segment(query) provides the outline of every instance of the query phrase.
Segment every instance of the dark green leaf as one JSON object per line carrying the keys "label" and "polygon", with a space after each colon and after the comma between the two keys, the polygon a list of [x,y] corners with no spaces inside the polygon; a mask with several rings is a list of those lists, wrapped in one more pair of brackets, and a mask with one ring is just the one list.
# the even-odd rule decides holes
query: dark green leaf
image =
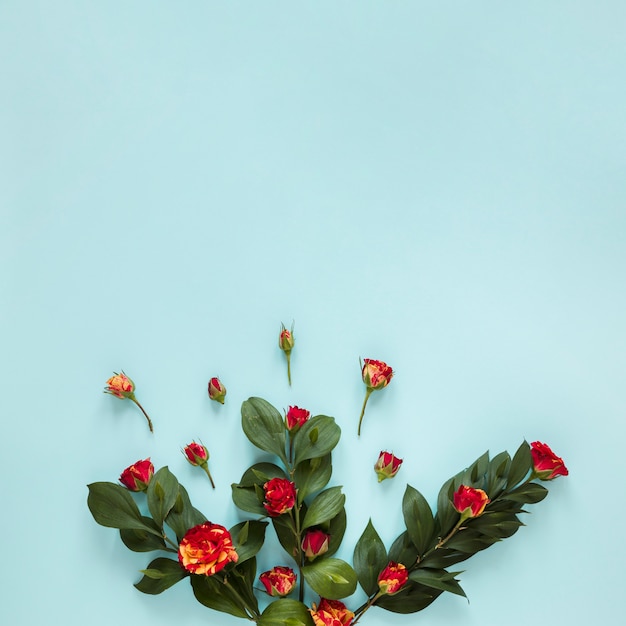
{"label": "dark green leaf", "polygon": [[[337,444],[340,438],[341,430],[332,417],[321,415],[317,415],[307,421],[293,437],[294,463],[296,465],[300,464],[304,460],[327,455]],[[317,430],[317,436],[312,439],[310,435],[315,430]]]}
{"label": "dark green leaf", "polygon": [[297,544],[295,530],[291,516],[287,515],[282,515],[280,516],[271,518],[274,529],[281,545],[289,555],[295,560],[300,548]]}
{"label": "dark green leaf", "polygon": [[162,592],[181,580],[188,575],[178,562],[171,559],[161,557],[152,561],[147,569],[143,571],[144,575],[142,579],[134,585],[141,592],[154,595]]}
{"label": "dark green leaf", "polygon": [[378,600],[376,605],[386,610],[397,613],[404,614],[413,613],[422,610],[431,604],[442,592],[442,591],[426,587],[409,582],[406,587],[397,594],[392,596],[384,595]]}
{"label": "dark green leaf", "polygon": [[174,505],[166,517],[165,521],[175,533],[179,542],[187,532],[191,528],[206,522],[207,518],[199,511],[193,507],[187,492],[183,485],[179,484],[178,495]]}
{"label": "dark green leaf", "polygon": [[504,489],[506,485],[508,473],[511,461],[509,454],[505,451],[500,453],[493,458],[490,464],[487,481],[484,487],[490,498],[494,499],[500,495]]}
{"label": "dark green leaf", "polygon": [[349,596],[356,590],[357,578],[356,573],[350,565],[343,561],[335,558],[329,558],[317,561],[302,567],[302,573],[306,581],[314,591],[322,597],[330,599],[340,599]]}
{"label": "dark green leaf", "polygon": [[454,491],[454,478],[451,478],[443,484],[438,496],[436,517],[437,525],[441,537],[445,537],[452,528],[458,519],[458,514],[452,504],[452,498]]}
{"label": "dark green leaf", "polygon": [[392,561],[403,564],[409,567],[417,561],[418,555],[417,549],[411,540],[407,531],[405,531],[394,541],[389,551],[389,561]]}
{"label": "dark green leaf", "polygon": [[548,490],[540,484],[534,483],[530,483],[522,484],[521,486],[507,493],[504,497],[507,500],[529,504],[533,504],[541,501],[547,496]]}
{"label": "dark green leaf", "polygon": [[435,569],[419,568],[411,572],[409,576],[411,580],[422,585],[443,591],[447,591],[460,596],[466,597],[465,593],[454,576],[462,572],[450,572],[440,569]]}
{"label": "dark green leaf", "polygon": [[199,602],[203,605],[218,611],[228,613],[237,617],[243,618],[247,618],[248,614],[244,608],[241,601],[237,597],[220,579],[214,576],[195,575],[191,575],[191,582],[194,595]]}
{"label": "dark green leaf", "polygon": [[167,465],[157,471],[152,478],[149,484],[146,492],[147,496],[148,507],[156,524],[161,528],[166,517],[173,507],[179,494],[179,484],[177,479],[169,470]]}
{"label": "dark green leaf", "polygon": [[388,562],[386,550],[384,545],[380,537],[376,531],[370,519],[363,533],[357,542],[354,550],[353,561],[359,584],[369,597],[378,591],[378,585],[377,580],[378,576]]}
{"label": "dark green leaf", "polygon": [[157,550],[163,550],[167,547],[164,540],[160,535],[160,530],[151,518],[143,516],[142,518],[146,527],[152,527],[153,532],[149,532],[143,529],[120,529],[120,535],[123,542],[130,550],[137,552],[147,552]]}
{"label": "dark green leaf", "polygon": [[230,572],[228,576],[229,583],[245,601],[252,608],[258,613],[258,601],[254,593],[253,587],[256,580],[256,557],[246,559],[244,562],[239,561],[236,566]]}
{"label": "dark green leaf", "polygon": [[341,493],[341,487],[332,487],[318,494],[310,505],[302,523],[302,529],[304,529],[327,522],[338,514],[344,506],[345,500],[345,495]]}
{"label": "dark green leaf", "polygon": [[470,528],[459,531],[449,540],[445,544],[447,548],[456,550],[470,554],[473,554],[488,547],[500,539],[494,537],[490,537]]}
{"label": "dark green leaf", "polygon": [[340,512],[326,524],[322,525],[323,529],[330,534],[329,547],[328,551],[324,555],[318,558],[324,558],[329,557],[335,553],[336,553],[339,548],[346,529],[346,515],[345,508],[342,508]]}
{"label": "dark green leaf", "polygon": [[429,504],[419,491],[409,485],[407,485],[403,499],[402,506],[403,514],[405,523],[409,536],[417,548],[419,555],[423,555],[434,543],[434,533],[435,525],[433,515]]}
{"label": "dark green leaf", "polygon": [[252,443],[259,448],[276,455],[287,465],[285,449],[286,442],[284,421],[278,410],[265,400],[256,397],[252,397],[242,403],[241,411],[243,431]]}
{"label": "dark green leaf", "polygon": [[264,542],[267,522],[253,520],[249,520],[233,526],[230,530],[235,549],[239,557],[238,564],[243,562],[255,556],[261,548]]}
{"label": "dark green leaf", "polygon": [[529,444],[524,440],[513,457],[509,471],[507,483],[507,488],[511,489],[526,477],[532,466],[532,458]]}
{"label": "dark green leaf", "polygon": [[313,621],[307,607],[302,603],[295,600],[284,598],[269,604],[257,622],[258,626],[313,626]]}
{"label": "dark green leaf", "polygon": [[298,503],[302,503],[307,496],[324,488],[329,481],[332,473],[331,455],[330,453],[321,457],[317,457],[303,461],[296,467],[294,479],[298,487]]}

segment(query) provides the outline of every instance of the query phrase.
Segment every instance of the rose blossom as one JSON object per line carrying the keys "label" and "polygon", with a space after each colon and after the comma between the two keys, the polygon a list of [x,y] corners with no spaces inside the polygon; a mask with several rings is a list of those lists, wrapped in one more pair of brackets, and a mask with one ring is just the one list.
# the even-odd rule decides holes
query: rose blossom
{"label": "rose blossom", "polygon": [[461,485],[453,496],[453,502],[454,508],[466,518],[472,518],[477,517],[482,514],[486,506],[490,501],[485,491],[467,486]]}
{"label": "rose blossom", "polygon": [[210,399],[224,404],[225,396],[227,392],[225,387],[217,377],[210,378],[208,385],[208,394]]}
{"label": "rose blossom", "polygon": [[291,331],[287,330],[285,326],[281,322],[281,329],[278,342],[279,348],[285,353],[287,364],[288,382],[291,387],[291,375],[290,360],[291,352],[295,344],[295,340],[293,334],[293,324]]}
{"label": "rose blossom", "polygon": [[112,395],[120,399],[129,399],[137,405],[144,415],[148,423],[150,431],[153,432],[153,428],[152,421],[143,407],[136,398],[134,391],[135,391],[135,384],[123,371],[120,373],[114,372],[114,376],[108,379],[106,383],[105,393]]}
{"label": "rose blossom", "polygon": [[276,517],[291,510],[295,504],[296,492],[294,483],[285,478],[276,477],[265,483],[263,486],[265,493],[265,501],[263,505],[271,517]]}
{"label": "rose blossom", "polygon": [[297,580],[297,576],[291,568],[280,566],[275,566],[272,570],[266,571],[259,576],[259,579],[265,587],[267,593],[271,596],[276,597],[280,597],[288,595],[293,589]]}
{"label": "rose blossom", "polygon": [[184,447],[183,452],[188,460],[192,465],[201,467],[207,475],[213,488],[215,489],[215,484],[208,467],[208,460],[210,456],[207,448],[203,445],[192,441],[191,443]]}
{"label": "rose blossom", "polygon": [[381,592],[388,595],[394,595],[400,591],[408,581],[408,569],[401,563],[389,562],[378,577],[378,584]]}
{"label": "rose blossom", "polygon": [[180,564],[187,570],[194,574],[202,574],[210,576],[220,571],[229,563],[238,561],[238,555],[234,548],[231,535],[227,529],[220,525],[206,522],[189,529],[180,542],[178,556]]}
{"label": "rose blossom", "polygon": [[378,476],[378,483],[388,478],[393,478],[398,472],[403,461],[403,460],[393,455],[392,453],[381,451],[378,459],[374,467],[375,471]]}
{"label": "rose blossom", "polygon": [[387,387],[393,376],[393,369],[384,362],[371,359],[364,359],[361,372],[363,381],[366,386],[366,392],[358,424],[358,436],[360,436],[361,424],[369,397],[373,391]]}
{"label": "rose blossom", "polygon": [[297,406],[290,406],[285,418],[286,422],[286,426],[289,431],[296,431],[308,420],[310,416],[310,412],[306,409],[300,408]]}
{"label": "rose blossom", "polygon": [[302,541],[301,546],[305,556],[310,560],[313,560],[317,557],[327,552],[329,548],[330,535],[318,529],[317,529],[307,531]]}
{"label": "rose blossom", "polygon": [[346,606],[340,600],[329,600],[321,597],[318,608],[313,603],[313,608],[309,610],[315,626],[350,626],[354,617],[354,613],[346,608]]}
{"label": "rose blossom", "polygon": [[118,480],[131,491],[137,492],[146,490],[151,479],[154,473],[154,467],[149,457],[148,459],[138,461],[124,470]]}
{"label": "rose blossom", "polygon": [[558,457],[550,448],[547,444],[536,441],[531,444],[531,454],[535,471],[541,480],[551,480],[560,475],[565,476],[569,473],[564,463],[562,458]]}

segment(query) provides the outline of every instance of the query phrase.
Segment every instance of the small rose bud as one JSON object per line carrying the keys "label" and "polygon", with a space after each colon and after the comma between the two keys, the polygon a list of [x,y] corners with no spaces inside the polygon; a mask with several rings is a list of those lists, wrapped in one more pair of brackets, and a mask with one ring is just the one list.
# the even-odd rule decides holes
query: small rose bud
{"label": "small rose bud", "polygon": [[297,432],[300,428],[310,417],[310,413],[308,410],[294,406],[290,406],[285,419],[287,429],[291,432]]}
{"label": "small rose bud", "polygon": [[560,475],[565,476],[569,474],[568,470],[565,465],[562,458],[558,457],[550,448],[547,444],[536,441],[531,444],[530,450],[533,462],[534,470],[537,477],[542,480],[551,480]]}
{"label": "small rose bud", "polygon": [[453,506],[461,515],[465,519],[478,517],[482,514],[486,506],[490,501],[485,491],[467,486],[461,485],[453,496]]}
{"label": "small rose bud", "polygon": [[389,595],[393,595],[399,592],[404,587],[408,580],[408,569],[401,563],[390,562],[383,570],[378,577],[378,585],[381,593]]}
{"label": "small rose bud", "polygon": [[381,451],[378,459],[374,467],[375,471],[378,476],[378,483],[388,478],[393,478],[398,472],[403,461],[403,460],[393,455],[392,453]]}
{"label": "small rose bud", "polygon": [[296,489],[294,483],[285,478],[275,477],[263,485],[265,495],[265,499],[263,506],[271,517],[276,517],[289,511],[294,507],[296,499]]}
{"label": "small rose bud", "polygon": [[154,473],[154,467],[149,457],[147,459],[138,461],[124,470],[119,479],[121,483],[131,491],[137,492],[146,490],[151,479]]}
{"label": "small rose bud", "polygon": [[204,470],[208,477],[213,488],[215,488],[215,484],[208,468],[208,461],[210,456],[208,450],[205,446],[194,441],[183,448],[183,452],[190,464],[200,467]]}
{"label": "small rose bud", "polygon": [[371,359],[364,359],[361,370],[362,379],[366,387],[366,392],[358,424],[358,436],[360,436],[361,426],[367,403],[370,396],[373,391],[381,389],[387,386],[391,380],[394,374],[393,369],[384,362]]}
{"label": "small rose bud", "polygon": [[302,541],[301,547],[307,559],[312,560],[327,552],[329,548],[330,535],[318,529],[313,530],[309,530],[305,535]]}
{"label": "small rose bud", "polygon": [[274,568],[261,574],[259,577],[260,582],[264,585],[267,594],[274,597],[282,597],[288,595],[293,589],[297,580],[297,576],[291,568],[280,566],[275,566]]}
{"label": "small rose bud", "polygon": [[217,377],[210,378],[208,385],[208,394],[210,399],[218,402],[224,405],[224,400],[227,392],[225,387]]}
{"label": "small rose bud", "polygon": [[291,375],[290,360],[291,352],[294,346],[295,342],[293,334],[293,324],[291,330],[287,330],[285,326],[281,322],[281,329],[278,342],[279,347],[285,354],[287,361],[288,384],[291,386]]}
{"label": "small rose bud", "polygon": [[114,376],[108,379],[106,383],[105,393],[112,395],[120,399],[129,399],[137,405],[144,415],[148,423],[150,431],[153,432],[153,426],[150,418],[135,396],[135,384],[123,371],[119,373],[114,372]]}

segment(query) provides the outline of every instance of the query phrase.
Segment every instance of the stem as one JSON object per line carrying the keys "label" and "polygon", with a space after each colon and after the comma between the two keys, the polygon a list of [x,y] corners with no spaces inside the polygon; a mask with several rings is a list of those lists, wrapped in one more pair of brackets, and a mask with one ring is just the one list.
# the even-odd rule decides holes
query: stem
{"label": "stem", "polygon": [[152,433],[154,432],[152,422],[146,411],[135,397],[132,397],[133,402],[138,406],[143,413],[147,420],[151,434]]}
{"label": "stem", "polygon": [[292,509],[290,512],[295,525],[295,534],[298,553],[297,558],[297,562],[299,577],[299,601],[303,603],[304,593],[304,579],[302,573],[303,562],[302,545],[300,522],[300,506],[296,510]]}
{"label": "stem", "polygon": [[379,590],[375,595],[368,599],[368,601],[357,610],[356,614],[356,619],[352,622],[352,626],[355,626],[365,612],[374,605],[377,600],[384,594]]}
{"label": "stem", "polygon": [[373,390],[372,388],[368,387],[366,391],[366,392],[358,424],[358,436],[360,436],[361,429],[361,425],[365,411],[366,406],[369,398]]}
{"label": "stem", "polygon": [[223,584],[228,587],[232,594],[238,599],[242,606],[250,616],[247,618],[251,621],[256,621],[261,616],[254,608],[250,607],[248,603],[230,583],[227,579],[223,579]]}
{"label": "stem", "polygon": [[207,475],[211,483],[213,489],[215,489],[215,484],[208,468],[208,463],[203,463],[205,464],[200,465]]}
{"label": "stem", "polygon": [[289,386],[291,386],[291,377],[290,358],[290,350],[289,352],[285,352],[287,361],[287,369]]}

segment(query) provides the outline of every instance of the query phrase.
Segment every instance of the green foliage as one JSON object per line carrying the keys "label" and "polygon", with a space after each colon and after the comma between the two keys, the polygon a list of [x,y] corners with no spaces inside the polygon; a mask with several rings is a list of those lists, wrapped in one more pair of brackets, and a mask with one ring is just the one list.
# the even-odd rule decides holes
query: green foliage
{"label": "green foliage", "polygon": [[190,499],[186,490],[183,485],[178,484],[178,494],[174,505],[167,515],[165,521],[170,528],[175,532],[178,541],[179,543],[189,529],[207,521],[206,517],[199,511],[192,506]]}
{"label": "green foliage", "polygon": [[260,617],[257,622],[257,626],[313,626],[313,621],[307,607],[302,603],[295,600],[284,598],[269,604]]}
{"label": "green foliage", "polygon": [[428,503],[419,491],[408,485],[407,485],[402,504],[403,515],[408,534],[411,540],[417,549],[418,555],[422,555],[433,545],[435,537],[434,536],[435,524],[432,512]]}
{"label": "green foliage", "polygon": [[158,470],[151,479],[146,492],[148,507],[156,524],[161,528],[166,517],[176,503],[179,493],[179,485],[177,479],[169,470],[167,466]]}
{"label": "green foliage", "polygon": [[171,559],[161,557],[153,560],[149,565],[148,568],[141,571],[144,575],[140,581],[134,585],[141,592],[154,595],[162,592],[177,583],[188,575],[178,562]]}
{"label": "green foliage", "polygon": [[341,434],[341,430],[332,417],[322,415],[318,415],[309,419],[298,431],[293,437],[294,463],[296,466],[305,460],[313,458],[325,456],[332,451],[339,441]]}
{"label": "green foliage", "polygon": [[353,568],[347,562],[334,558],[318,559],[310,564],[302,567],[302,573],[306,581],[316,593],[325,598],[332,599],[340,599],[349,596],[356,590],[357,576]]}
{"label": "green foliage", "polygon": [[147,552],[157,550],[165,550],[167,547],[165,541],[161,535],[160,530],[151,518],[144,516],[142,518],[146,527],[152,527],[152,532],[142,529],[120,529],[120,535],[124,545],[131,550],[137,552]]}
{"label": "green foliage", "polygon": [[190,578],[194,595],[199,602],[209,608],[243,618],[247,618],[248,614],[242,605],[235,591],[226,586],[218,576],[191,575]]}
{"label": "green foliage", "polygon": [[359,584],[368,596],[375,594],[378,590],[378,584],[377,580],[378,576],[388,562],[386,549],[380,537],[374,527],[370,519],[363,533],[357,542],[354,552],[353,559],[354,567],[357,574]]}
{"label": "green foliage", "polygon": [[230,531],[235,549],[238,555],[238,566],[258,553],[264,542],[266,528],[268,524],[265,522],[254,520],[250,520],[240,523],[232,527]]}
{"label": "green foliage", "polygon": [[285,472],[273,463],[262,462],[254,465],[247,469],[238,484],[233,483],[231,486],[232,490],[232,499],[236,506],[242,510],[259,515],[267,516],[267,511],[263,506],[264,494],[262,486],[271,479],[277,477],[286,478]]}
{"label": "green foliage", "polygon": [[332,468],[331,453],[302,461],[297,465],[295,470],[294,479],[298,487],[298,503],[301,504],[306,497],[324,488],[331,478]]}
{"label": "green foliage", "polygon": [[310,504],[302,523],[302,528],[304,529],[319,525],[329,521],[338,514],[343,509],[345,501],[345,495],[341,493],[341,487],[332,487],[318,494]]}
{"label": "green foliage", "polygon": [[421,568],[414,571],[409,576],[411,580],[424,586],[442,591],[448,591],[454,594],[466,597],[465,593],[454,576],[462,572],[448,572],[442,569]]}
{"label": "green foliage", "polygon": [[287,465],[287,460],[285,450],[286,441],[283,417],[271,404],[260,398],[252,397],[243,402],[241,410],[243,431],[247,437],[254,445],[262,450],[276,455]]}

